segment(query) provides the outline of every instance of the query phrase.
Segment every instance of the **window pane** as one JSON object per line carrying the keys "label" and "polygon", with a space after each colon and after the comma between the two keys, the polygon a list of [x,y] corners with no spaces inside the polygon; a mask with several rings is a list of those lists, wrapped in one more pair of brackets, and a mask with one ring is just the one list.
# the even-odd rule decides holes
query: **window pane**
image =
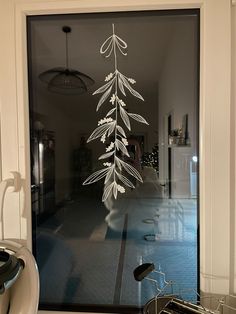
{"label": "window pane", "polygon": [[[198,209],[198,162],[199,38],[199,10],[183,10],[179,11],[160,11],[34,16],[28,17],[28,44],[31,148],[32,200],[34,253],[39,267],[41,284],[40,303],[41,308],[58,309],[87,309],[114,312],[140,309],[157,294],[164,295],[173,293],[187,300],[196,300],[198,287],[197,225]],[[133,270],[143,263],[154,263],[157,272],[152,272],[141,281],[135,281]]]}

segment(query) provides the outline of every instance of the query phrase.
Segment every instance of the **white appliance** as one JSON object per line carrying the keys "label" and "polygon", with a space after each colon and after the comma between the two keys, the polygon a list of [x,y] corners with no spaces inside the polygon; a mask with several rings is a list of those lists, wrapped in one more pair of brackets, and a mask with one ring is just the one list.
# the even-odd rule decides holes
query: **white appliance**
{"label": "white appliance", "polygon": [[12,187],[15,192],[19,191],[21,187],[20,175],[16,172],[13,173],[14,179],[3,180],[0,184],[0,221],[2,224],[2,236],[0,242],[0,314],[36,314],[38,310],[39,292],[39,278],[37,266],[34,258],[30,251],[20,243],[20,240],[4,240],[4,221],[3,217],[4,199],[8,187]]}

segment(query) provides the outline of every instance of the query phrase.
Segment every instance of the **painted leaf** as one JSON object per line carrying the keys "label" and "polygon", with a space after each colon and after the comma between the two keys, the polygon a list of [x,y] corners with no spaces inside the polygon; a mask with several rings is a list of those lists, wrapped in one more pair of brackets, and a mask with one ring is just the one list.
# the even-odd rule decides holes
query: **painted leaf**
{"label": "painted leaf", "polygon": [[94,173],[87,178],[83,183],[83,185],[86,185],[91,184],[98,181],[104,177],[105,177],[107,173],[109,170],[109,168],[104,168],[106,169],[99,170]]}
{"label": "painted leaf", "polygon": [[111,115],[116,109],[115,107],[111,109],[106,115],[106,117]]}
{"label": "painted leaf", "polygon": [[111,125],[111,123],[107,123],[105,124],[104,124],[96,128],[92,133],[88,139],[87,142],[89,142],[99,137],[100,137],[105,134],[110,127]]}
{"label": "painted leaf", "polygon": [[118,189],[117,188],[117,184],[114,180],[113,190],[113,194],[115,199],[117,199],[117,195]]}
{"label": "painted leaf", "polygon": [[143,97],[135,90],[131,87],[127,79],[121,74],[121,78],[123,83],[125,86],[130,92],[132,94],[136,97],[144,101]]}
{"label": "painted leaf", "polygon": [[110,136],[114,130],[116,125],[116,121],[112,122],[112,123],[109,129],[108,130],[108,136]]}
{"label": "painted leaf", "polygon": [[123,153],[124,154],[129,157],[130,156],[125,145],[118,139],[116,139],[115,144],[118,150],[121,150]]}
{"label": "painted leaf", "polygon": [[125,109],[122,108],[122,106],[119,106],[120,110],[120,115],[124,123],[128,129],[129,130],[131,130],[130,121],[129,122],[129,117]]}
{"label": "painted leaf", "polygon": [[120,180],[127,186],[132,188],[136,188],[135,187],[131,181],[127,178],[121,174],[117,172],[116,173],[117,175]]}
{"label": "painted leaf", "polygon": [[120,77],[118,77],[118,85],[120,90],[125,97],[126,95],[123,85],[122,80],[121,81]]}
{"label": "painted leaf", "polygon": [[126,135],[124,130],[121,126],[117,125],[117,129],[120,133],[122,136],[126,138]]}
{"label": "painted leaf", "polygon": [[106,187],[105,188],[103,194],[102,201],[105,202],[109,196],[109,195],[111,192],[115,182],[113,182]]}
{"label": "painted leaf", "polygon": [[97,106],[96,111],[98,111],[102,104],[103,104],[110,94],[112,89],[112,86],[109,88],[108,89],[102,96],[99,101]]}
{"label": "painted leaf", "polygon": [[143,123],[149,125],[149,124],[141,115],[132,113],[128,113],[129,116],[135,120],[141,123]]}
{"label": "painted leaf", "polygon": [[108,182],[114,171],[114,165],[113,165],[108,172],[106,176],[104,184],[106,184]]}
{"label": "painted leaf", "polygon": [[122,167],[121,160],[117,157],[115,156],[115,162],[121,172],[122,169]]}
{"label": "painted leaf", "polygon": [[131,175],[141,182],[143,182],[142,178],[140,174],[134,167],[127,163],[121,160],[120,159],[121,164],[126,171]]}
{"label": "painted leaf", "polygon": [[113,155],[114,151],[108,153],[106,153],[102,155],[98,158],[100,160],[108,158]]}
{"label": "painted leaf", "polygon": [[113,79],[99,88],[93,93],[93,95],[97,94],[102,93],[106,90],[112,85],[113,85],[115,78],[115,76]]}

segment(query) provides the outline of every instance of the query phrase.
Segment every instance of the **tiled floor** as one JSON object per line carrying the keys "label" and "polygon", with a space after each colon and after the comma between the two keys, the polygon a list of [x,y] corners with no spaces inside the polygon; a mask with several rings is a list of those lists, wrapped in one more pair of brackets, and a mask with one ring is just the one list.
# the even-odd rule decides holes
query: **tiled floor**
{"label": "tiled floor", "polygon": [[[89,197],[76,200],[69,203],[54,216],[43,223],[38,230],[37,243],[37,258],[41,274],[41,301],[51,303],[112,304],[117,304],[141,306],[156,294],[155,286],[151,282],[144,280],[140,283],[133,279],[133,270],[142,262],[152,262],[166,274],[166,279],[174,281],[173,288],[175,293],[181,292],[182,296],[187,299],[197,299],[192,289],[197,289],[197,213],[196,200],[190,199],[148,199],[129,198],[121,201],[113,211],[105,221],[108,211],[96,198]],[[160,288],[163,283],[163,277],[151,274],[152,278],[156,278]],[[115,212],[122,205],[123,212]]]}

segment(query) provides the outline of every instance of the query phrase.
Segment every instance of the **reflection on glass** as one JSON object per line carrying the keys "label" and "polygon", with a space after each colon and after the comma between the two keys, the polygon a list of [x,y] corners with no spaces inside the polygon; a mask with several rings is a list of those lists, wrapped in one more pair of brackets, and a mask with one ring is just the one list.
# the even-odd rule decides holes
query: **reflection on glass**
{"label": "reflection on glass", "polygon": [[[120,312],[138,310],[159,291],[151,281],[137,282],[133,276],[133,269],[144,263],[154,263],[159,275],[164,272],[165,276],[156,277],[161,288],[170,280],[174,282],[170,289],[162,292],[180,294],[183,298],[197,300],[196,292],[198,285],[197,228],[198,194],[198,43],[199,27],[197,10],[173,11],[134,12],[28,17],[29,94],[30,98],[32,198],[34,251],[40,272],[41,287],[40,304],[41,308],[54,309]],[[87,178],[104,167],[103,162],[112,163],[112,159],[99,160],[99,158],[114,140],[114,133],[106,137],[105,145],[99,140],[86,142],[93,130],[110,109],[112,93],[97,113],[97,98],[91,94],[106,82],[106,76],[115,66],[114,59],[104,58],[99,54],[100,47],[110,33],[112,24],[115,24],[116,34],[128,44],[128,56],[117,55],[120,72],[129,75],[137,81],[135,88],[144,97],[144,102],[138,100],[130,93],[123,94],[127,113],[138,113],[148,121],[149,125],[132,120],[132,127],[130,131],[126,129],[126,147],[128,154],[120,153],[118,157],[139,172],[143,182],[124,171],[130,183],[115,199],[111,192],[103,203],[104,183],[102,179],[93,184],[82,185]],[[65,55],[64,51],[65,39],[61,28],[67,24],[74,30],[70,34],[70,62],[84,73],[89,73],[96,83],[86,92],[80,95],[61,95],[51,92],[39,78],[40,73],[64,65]],[[118,122],[125,128],[122,117]]]}

